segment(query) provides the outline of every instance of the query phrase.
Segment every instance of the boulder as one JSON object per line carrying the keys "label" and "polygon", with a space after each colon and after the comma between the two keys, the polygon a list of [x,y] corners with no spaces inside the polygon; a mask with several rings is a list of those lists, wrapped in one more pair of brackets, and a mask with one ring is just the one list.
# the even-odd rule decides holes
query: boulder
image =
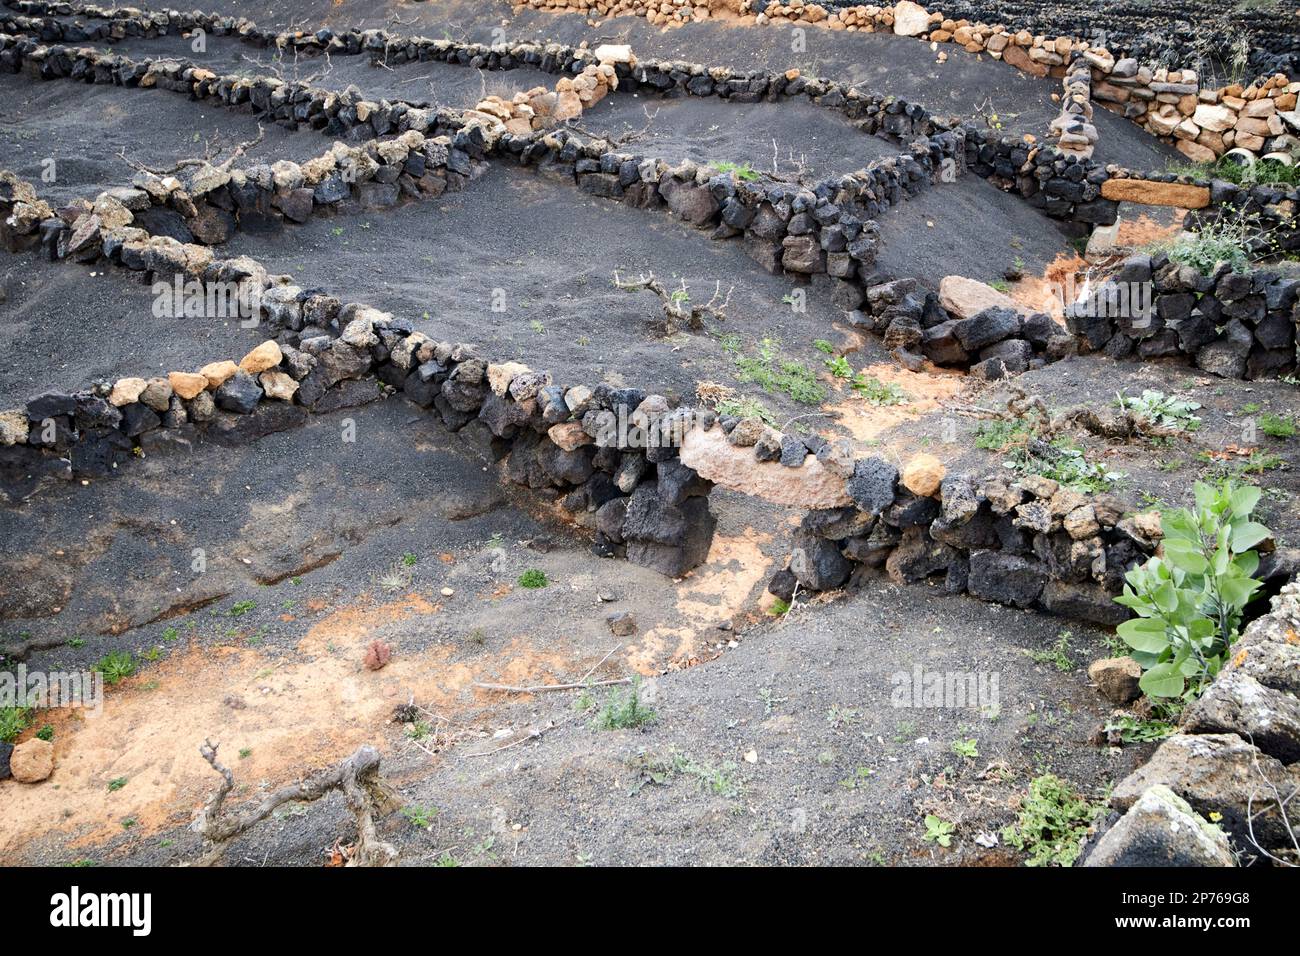
{"label": "boulder", "polygon": [[203,375],[198,373],[178,372],[171,372],[168,376],[168,381],[175,395],[185,400],[192,399],[208,387],[208,379]]}
{"label": "boulder", "polygon": [[853,472],[847,483],[847,491],[853,502],[862,510],[872,514],[879,514],[892,505],[895,499],[899,474],[896,467],[884,459],[871,457],[857,460]]}
{"label": "boulder", "polygon": [[286,373],[278,370],[269,370],[261,373],[258,380],[268,398],[291,402],[299,387],[299,383]]}
{"label": "boulder", "polygon": [[244,356],[239,363],[239,368],[251,376],[278,366],[282,360],[283,354],[278,344],[273,340],[266,340],[255,347]]}
{"label": "boulder", "polygon": [[903,531],[901,540],[886,559],[885,567],[890,579],[898,583],[915,583],[947,570],[959,562],[962,554],[948,544],[936,541],[932,538],[925,527],[911,526]]}
{"label": "boulder", "polygon": [[842,506],[851,503],[844,480],[818,458],[807,457],[800,468],[789,468],[777,462],[757,462],[751,448],[734,447],[721,427],[706,430],[697,427],[686,432],[679,453],[680,461],[696,471],[700,476],[726,488],[776,503],[810,509]]}
{"label": "boulder", "polygon": [[912,37],[921,35],[929,29],[929,13],[923,6],[910,0],[898,0],[893,7],[893,31],[896,35]]}
{"label": "boulder", "polygon": [[224,410],[241,414],[247,414],[253,411],[262,397],[263,391],[254,378],[243,370],[239,370],[216,389],[215,400],[218,407]]}
{"label": "boulder", "polygon": [[10,770],[13,780],[22,783],[38,783],[48,778],[54,770],[54,747],[50,742],[37,738],[32,738],[15,746],[10,756]]}
{"label": "boulder", "polygon": [[1274,801],[1267,795],[1275,789],[1285,796],[1300,786],[1300,765],[1287,766],[1264,754],[1236,734],[1177,734],[1163,741],[1148,761],[1114,787],[1110,806],[1124,812],[1153,784],[1165,785],[1187,801],[1201,814],[1215,814],[1239,847],[1251,847],[1251,820],[1256,839],[1267,848],[1289,845],[1290,838]]}
{"label": "boulder", "polygon": [[109,403],[115,407],[122,407],[137,402],[148,385],[146,379],[135,377],[129,377],[118,380],[114,385],[108,399]]}
{"label": "boulder", "polygon": [[942,462],[933,455],[921,454],[911,459],[902,471],[901,482],[906,489],[919,496],[933,495],[940,487],[946,473],[946,468]]}
{"label": "boulder", "polygon": [[1004,309],[1017,312],[1019,307],[1010,297],[977,280],[955,275],[948,275],[941,280],[939,290],[939,302],[949,314],[958,319],[970,319],[990,308]]}
{"label": "boulder", "polygon": [[627,559],[635,564],[656,570],[670,577],[678,577],[706,561],[717,520],[712,514],[706,497],[690,497],[677,506],[663,502],[655,482],[643,482],[637,486],[628,504],[622,535],[627,545]]}
{"label": "boulder", "polygon": [[203,375],[207,381],[207,389],[212,390],[216,389],[239,371],[239,366],[232,361],[224,360],[206,365],[200,369],[198,374]]}
{"label": "boulder", "polygon": [[1200,818],[1189,804],[1165,786],[1157,785],[1146,790],[1123,816],[1102,836],[1084,863],[1085,867],[1153,867],[1158,866],[1233,867],[1235,863],[1227,838],[1221,829]]}
{"label": "boulder", "polygon": [[845,557],[836,543],[810,533],[802,531],[795,535],[790,562],[790,570],[802,586],[813,591],[823,591],[839,587],[849,578],[853,564]]}
{"label": "boulder", "polygon": [[983,599],[1022,608],[1031,606],[1041,595],[1047,580],[1047,569],[1039,562],[1002,551],[982,551],[972,555],[970,561],[969,593]]}
{"label": "boulder", "polygon": [[0,445],[9,446],[25,443],[31,427],[26,414],[23,410],[15,409],[0,412]]}
{"label": "boulder", "polygon": [[1190,733],[1234,733],[1251,739],[1263,752],[1289,763],[1300,760],[1300,700],[1290,694],[1264,686],[1244,672],[1228,670],[1223,672],[1195,702],[1188,707],[1183,717],[1183,728]]}
{"label": "boulder", "polygon": [[[968,318],[955,322],[954,333],[965,351],[969,353],[979,352],[1013,337],[1019,332],[1021,324],[1020,316],[1013,308],[989,307]],[[980,359],[1000,358],[1001,356],[990,354],[983,354]]]}
{"label": "boulder", "polygon": [[1125,656],[1095,660],[1088,666],[1088,677],[1108,700],[1120,707],[1142,696],[1138,683],[1142,673],[1141,666],[1132,658]]}
{"label": "boulder", "polygon": [[1101,194],[1103,198],[1115,201],[1128,201],[1148,205],[1168,206],[1189,209],[1201,209],[1210,204],[1210,187],[1186,184],[1157,182],[1148,180],[1111,178],[1102,183]]}

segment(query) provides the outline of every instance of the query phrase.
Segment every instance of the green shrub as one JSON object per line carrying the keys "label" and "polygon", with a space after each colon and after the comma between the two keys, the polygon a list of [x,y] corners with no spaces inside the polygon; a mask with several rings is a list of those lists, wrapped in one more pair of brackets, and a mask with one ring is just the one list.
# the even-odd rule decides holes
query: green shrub
{"label": "green shrub", "polygon": [[1105,811],[1104,806],[1094,805],[1081,797],[1067,784],[1050,772],[1032,780],[1028,793],[1022,800],[1017,823],[1003,829],[1002,837],[1007,844],[1028,854],[1027,866],[1071,866],[1078,857],[1082,843],[1096,819]]}
{"label": "green shrub", "polygon": [[731,162],[718,162],[709,164],[720,174],[730,173],[734,179],[746,182],[752,182],[759,179],[759,174],[747,163],[738,164]]}
{"label": "green shrub", "polygon": [[16,739],[31,723],[32,713],[31,709],[26,707],[1,707],[0,712],[0,742],[13,743]]}
{"label": "green shrub", "polygon": [[612,689],[593,722],[594,727],[601,730],[634,729],[655,722],[656,712],[642,703],[640,697],[640,678],[635,676],[627,687]]}
{"label": "green shrub", "polygon": [[1175,398],[1157,390],[1145,389],[1139,397],[1126,396],[1121,394],[1116,397],[1118,405],[1155,426],[1193,431],[1199,428],[1201,419],[1193,413],[1202,407],[1197,402]]}
{"label": "green shrub", "polygon": [[716,403],[715,410],[719,415],[740,418],[754,417],[771,426],[776,426],[776,419],[772,412],[759,400],[748,396],[740,396],[721,399]]}
{"label": "green shrub", "polygon": [[818,382],[815,371],[802,363],[782,357],[780,343],[773,338],[763,338],[758,344],[758,356],[743,356],[736,359],[737,377],[740,382],[757,384],[769,393],[784,392],[797,402],[805,404],[818,404],[825,400],[827,394],[825,386]]}
{"label": "green shrub", "polygon": [[853,369],[846,356],[840,356],[826,359],[824,363],[827,368],[835,378],[846,379],[853,376]]}
{"label": "green shrub", "polygon": [[1254,577],[1260,558],[1252,548],[1270,536],[1269,528],[1249,519],[1262,493],[1256,486],[1239,486],[1229,480],[1215,487],[1198,481],[1194,486],[1195,510],[1183,508],[1162,514],[1163,554],[1126,573],[1124,594],[1114,599],[1139,615],[1116,629],[1144,670],[1139,686],[1151,698],[1195,697],[1220,670],[1229,648],[1238,635],[1242,612],[1261,585]]}
{"label": "green shrub", "polygon": [[[1258,217],[1237,214],[1204,224],[1198,231],[1181,234],[1165,248],[1171,261],[1190,266],[1203,275],[1212,276],[1221,264],[1226,263],[1235,272],[1248,272],[1253,260],[1269,253],[1276,245],[1276,238],[1259,224]],[[1266,248],[1261,252],[1252,252],[1251,243],[1262,237]]]}
{"label": "green shrub", "polygon": [[1033,426],[1026,419],[1017,419],[1011,420],[998,419],[987,421],[980,425],[975,434],[975,444],[977,448],[1001,452],[1031,436],[1034,432]]}
{"label": "green shrub", "polygon": [[1258,430],[1271,437],[1280,438],[1290,438],[1296,434],[1297,427],[1295,418],[1290,416],[1281,416],[1267,412],[1260,415],[1258,419]]}
{"label": "green shrub", "polygon": [[134,674],[136,669],[136,663],[132,654],[128,651],[117,650],[109,653],[92,666],[92,671],[102,673],[105,683],[113,685]]}
{"label": "green shrub", "polygon": [[1277,160],[1263,159],[1249,166],[1235,162],[1227,158],[1221,158],[1213,162],[1170,164],[1168,171],[1176,175],[1189,176],[1203,182],[1217,179],[1240,185],[1274,184],[1293,185],[1300,184],[1300,167],[1290,166]]}
{"label": "green shrub", "polygon": [[896,383],[886,383],[861,371],[853,379],[851,386],[856,393],[870,404],[877,406],[888,406],[906,403],[909,399],[908,395]]}
{"label": "green shrub", "polygon": [[548,586],[549,580],[545,572],[539,569],[527,569],[518,577],[518,585],[526,589],[538,589]]}

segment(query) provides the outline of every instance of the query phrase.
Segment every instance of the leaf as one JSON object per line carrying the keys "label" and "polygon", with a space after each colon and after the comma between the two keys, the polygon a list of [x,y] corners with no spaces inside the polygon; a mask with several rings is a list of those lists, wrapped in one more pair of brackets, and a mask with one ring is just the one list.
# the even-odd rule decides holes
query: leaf
{"label": "leaf", "polygon": [[1262,491],[1259,487],[1247,484],[1234,489],[1230,495],[1230,502],[1233,513],[1239,517],[1246,517],[1252,512],[1261,497]]}
{"label": "leaf", "polygon": [[1151,595],[1158,609],[1166,613],[1174,612],[1178,607],[1178,589],[1171,583],[1166,582]]}
{"label": "leaf", "polygon": [[1148,669],[1160,662],[1160,655],[1158,654],[1134,650],[1130,655],[1144,670]]}
{"label": "leaf", "polygon": [[1176,697],[1182,694],[1185,684],[1185,680],[1172,663],[1162,663],[1154,666],[1144,673],[1139,682],[1140,687],[1149,697],[1161,697],[1165,698]]}
{"label": "leaf", "polygon": [[1260,561],[1259,554],[1254,551],[1248,551],[1235,557],[1234,564],[1238,571],[1242,574],[1249,577],[1253,577],[1258,569]]}
{"label": "leaf", "polygon": [[1231,534],[1231,547],[1234,552],[1240,553],[1248,551],[1256,545],[1270,537],[1271,533],[1268,528],[1261,524],[1249,521],[1233,528]]}
{"label": "leaf", "polygon": [[1164,557],[1176,567],[1189,574],[1196,575],[1203,575],[1209,570],[1209,564],[1204,556],[1196,546],[1184,540],[1168,540],[1164,541]]}
{"label": "leaf", "polygon": [[1153,654],[1161,653],[1169,644],[1165,624],[1162,620],[1145,618],[1139,618],[1121,623],[1117,628],[1117,633],[1128,645],[1138,651]]}
{"label": "leaf", "polygon": [[1227,578],[1219,582],[1219,590],[1222,600],[1235,609],[1243,608],[1248,602],[1250,598],[1261,585],[1261,582],[1248,578]]}

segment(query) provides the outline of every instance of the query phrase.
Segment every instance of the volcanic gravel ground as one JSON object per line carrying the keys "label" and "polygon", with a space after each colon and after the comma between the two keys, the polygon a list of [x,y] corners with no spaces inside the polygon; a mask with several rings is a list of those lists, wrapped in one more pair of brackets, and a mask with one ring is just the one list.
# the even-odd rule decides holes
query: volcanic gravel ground
{"label": "volcanic gravel ground", "polygon": [[[0,99],[6,106],[0,117],[0,165],[35,185],[40,196],[55,206],[79,197],[92,198],[104,189],[129,184],[136,170],[117,154],[122,150],[129,160],[157,169],[170,167],[183,158],[202,158],[209,147],[225,146],[225,151],[212,150],[215,160],[225,159],[236,145],[257,139],[259,122],[251,113],[195,102],[173,92],[85,84],[69,80],[33,81],[21,75],[0,74]],[[238,162],[242,165],[286,159],[302,161],[325,152],[330,141],[309,131],[295,133],[270,124],[263,126],[263,141],[248,149]]]}
{"label": "volcanic gravel ground", "polygon": [[47,390],[81,390],[97,379],[113,380],[125,376],[151,377],[173,371],[190,371],[216,360],[240,358],[252,347],[267,337],[264,329],[244,328],[238,318],[181,318],[154,315],[155,294],[134,273],[102,264],[90,267],[67,262],[51,263],[34,254],[0,257],[0,347],[10,358],[0,379],[0,407],[14,407]]}
{"label": "volcanic gravel ground", "polygon": [[583,115],[581,122],[585,128],[609,137],[647,131],[620,148],[644,156],[662,158],[673,164],[687,158],[703,164],[725,162],[799,179],[809,185],[824,178],[852,172],[881,157],[900,153],[903,147],[858,130],[839,114],[799,101],[780,103],[732,104],[712,98],[689,97],[665,99],[636,94],[613,93]]}
{"label": "volcanic gravel ground", "polygon": [[1060,255],[1074,254],[1068,240],[1052,223],[1018,197],[1004,192],[969,172],[954,183],[939,183],[887,211],[879,220],[881,247],[876,264],[879,271],[893,277],[913,277],[936,290],[942,277],[955,274],[987,282],[1001,279],[1005,270],[1019,257],[1027,274],[1039,274]]}

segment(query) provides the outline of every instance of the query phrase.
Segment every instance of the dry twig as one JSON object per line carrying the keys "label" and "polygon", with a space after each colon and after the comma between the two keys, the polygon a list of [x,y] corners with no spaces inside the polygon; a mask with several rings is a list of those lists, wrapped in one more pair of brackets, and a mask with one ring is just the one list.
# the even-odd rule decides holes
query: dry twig
{"label": "dry twig", "polygon": [[691,305],[688,289],[684,278],[678,288],[670,292],[656,278],[653,273],[644,274],[634,279],[625,280],[615,271],[613,281],[615,287],[624,291],[651,291],[660,298],[666,321],[666,334],[673,335],[682,325],[694,332],[704,330],[706,321],[725,321],[726,311],[734,286],[723,297],[720,287],[720,282],[715,284],[715,291],[710,300],[702,305]]}
{"label": "dry twig", "polygon": [[393,804],[393,797],[379,776],[380,756],[375,747],[363,746],[332,769],[321,771],[304,780],[271,793],[255,806],[241,813],[226,812],[225,802],[234,787],[233,773],[217,759],[219,744],[207,739],[200,748],[201,755],[222,778],[222,782],[195,821],[195,828],[212,847],[196,866],[216,865],[229,841],[255,826],[285,803],[314,801],[337,789],[342,792],[357,821],[358,833],[356,847],[347,864],[351,866],[395,866],[398,854],[395,847],[379,839],[374,820],[376,813],[386,812]]}

